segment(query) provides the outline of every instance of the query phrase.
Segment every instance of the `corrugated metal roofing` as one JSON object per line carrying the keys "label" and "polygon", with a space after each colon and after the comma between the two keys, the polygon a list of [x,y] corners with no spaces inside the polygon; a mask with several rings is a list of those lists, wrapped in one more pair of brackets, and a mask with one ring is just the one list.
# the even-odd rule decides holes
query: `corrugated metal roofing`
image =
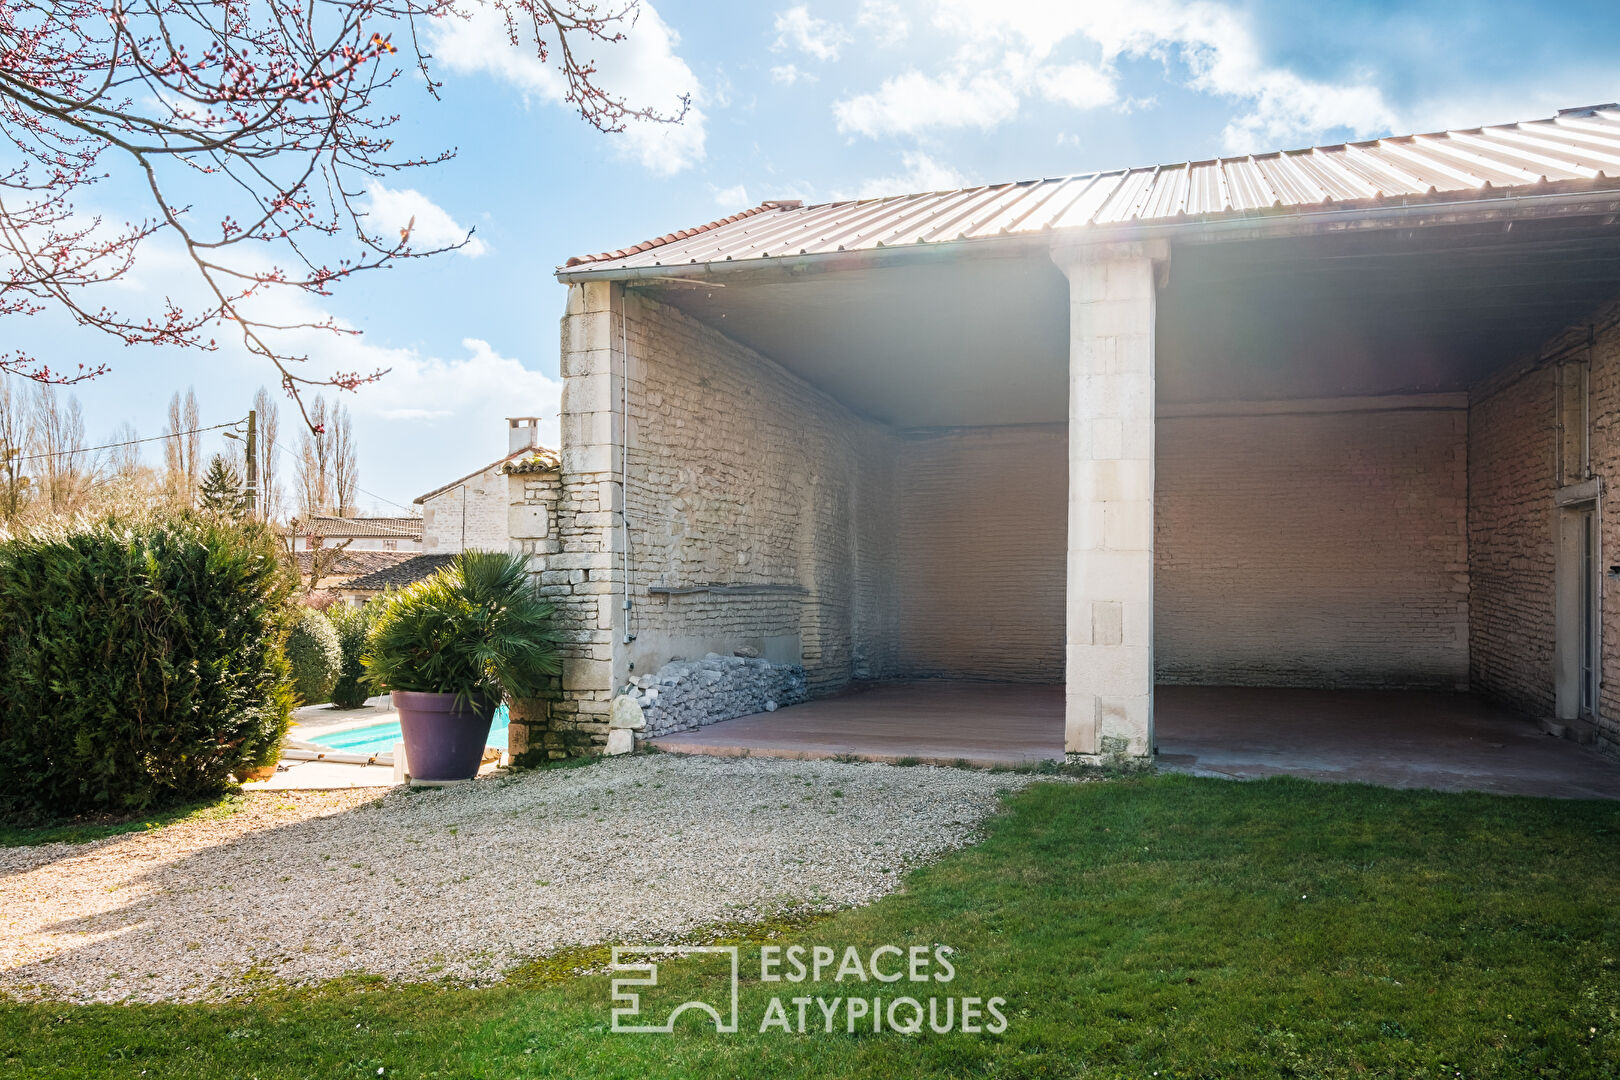
{"label": "corrugated metal roofing", "polygon": [[763,259],[1008,236],[1077,227],[1167,222],[1281,210],[1304,210],[1342,203],[1369,205],[1421,196],[1474,195],[1493,189],[1514,189],[1565,181],[1620,181],[1620,104],[1565,110],[1549,119],[1264,154],[900,196],[804,206],[794,202],[773,202],[694,228],[681,230],[625,249],[569,259],[564,274]]}

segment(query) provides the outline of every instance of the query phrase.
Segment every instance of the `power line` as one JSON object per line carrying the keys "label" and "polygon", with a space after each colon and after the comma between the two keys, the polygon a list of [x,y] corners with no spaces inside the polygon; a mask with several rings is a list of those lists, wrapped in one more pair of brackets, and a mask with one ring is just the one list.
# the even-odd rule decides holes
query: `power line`
{"label": "power line", "polygon": [[234,428],[245,422],[245,417],[239,420],[200,428],[91,447],[60,451],[47,452],[12,458],[11,460],[19,463],[56,457],[62,457],[111,449],[157,441],[164,441],[190,435],[227,428]]}
{"label": "power line", "polygon": [[[355,490],[379,501],[406,511],[414,516],[415,512],[412,507],[397,502],[370,491],[355,483]],[[300,463],[300,458],[288,447],[279,441],[274,444],[276,449],[286,453],[293,461],[295,465]]]}

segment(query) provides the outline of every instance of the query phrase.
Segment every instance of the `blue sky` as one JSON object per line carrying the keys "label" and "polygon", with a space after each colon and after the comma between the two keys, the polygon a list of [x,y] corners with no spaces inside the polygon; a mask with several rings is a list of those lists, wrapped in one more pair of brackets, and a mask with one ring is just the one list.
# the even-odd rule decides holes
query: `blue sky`
{"label": "blue sky", "polygon": [[[504,453],[504,415],[541,414],[556,440],[558,320],[565,294],[550,275],[567,256],[620,246],[779,197],[814,201],[1069,173],[1546,116],[1558,108],[1620,100],[1620,36],[1611,5],[1210,2],[1090,3],[1025,0],[809,0],[805,3],[660,0],[647,4],[628,41],[600,53],[603,81],[643,103],[663,107],[690,91],[695,108],[680,128],[644,127],[613,137],[590,130],[560,102],[554,79],[480,19],[456,24],[435,46],[445,87],[437,104],[416,85],[403,86],[390,106],[406,115],[397,133],[416,152],[456,147],[454,161],[387,179],[373,197],[378,218],[414,216],[424,240],[476,226],[476,244],[461,252],[346,283],[321,309],[365,332],[359,339],[314,340],[316,362],[336,369],[393,367],[391,376],[342,398],[356,418],[364,506],[384,513]],[[118,347],[49,318],[12,330],[47,359],[112,363],[112,372],[78,388],[92,444],[129,419],[143,436],[159,432],[169,394],[194,384],[206,423],[237,417],[274,373],[231,346],[211,355]],[[182,266],[156,249],[126,288],[150,298],[188,290]],[[105,212],[117,213],[118,196],[107,190]]]}

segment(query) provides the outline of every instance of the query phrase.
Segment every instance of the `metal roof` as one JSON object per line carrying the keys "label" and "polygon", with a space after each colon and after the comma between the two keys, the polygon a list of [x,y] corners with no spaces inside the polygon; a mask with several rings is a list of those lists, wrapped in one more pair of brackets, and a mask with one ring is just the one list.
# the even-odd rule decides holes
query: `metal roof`
{"label": "metal roof", "polygon": [[558,272],[564,276],[778,258],[1023,235],[1078,227],[1181,222],[1282,211],[1296,214],[1343,205],[1372,207],[1417,199],[1441,201],[1573,181],[1620,184],[1620,104],[1568,109],[1549,119],[1262,154],[934,192],[804,206],[792,201],[777,201],[620,250],[573,258]]}

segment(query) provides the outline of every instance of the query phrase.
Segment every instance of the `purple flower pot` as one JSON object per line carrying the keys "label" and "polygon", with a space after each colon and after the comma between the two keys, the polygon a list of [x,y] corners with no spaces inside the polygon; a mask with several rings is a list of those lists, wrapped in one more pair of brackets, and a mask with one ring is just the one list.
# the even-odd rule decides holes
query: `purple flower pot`
{"label": "purple flower pot", "polygon": [[477,775],[499,701],[481,702],[475,699],[458,709],[454,693],[391,691],[392,702],[400,718],[409,772],[414,779],[429,781],[451,781],[471,779]]}

